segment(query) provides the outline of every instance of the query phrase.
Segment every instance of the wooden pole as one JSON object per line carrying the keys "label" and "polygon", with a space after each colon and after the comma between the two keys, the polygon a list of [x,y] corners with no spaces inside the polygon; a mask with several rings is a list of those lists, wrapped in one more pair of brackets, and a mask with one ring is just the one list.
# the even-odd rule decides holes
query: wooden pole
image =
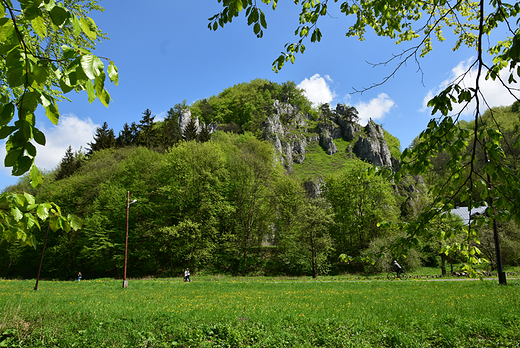
{"label": "wooden pole", "polygon": [[129,214],[129,210],[130,200],[129,202],[130,193],[131,192],[127,191],[127,204],[126,225],[125,246],[124,263],[124,267],[123,284],[123,288],[127,288],[128,286],[128,282],[126,278],[127,276],[127,262],[128,242],[128,234]]}
{"label": "wooden pole", "polygon": [[42,251],[40,263],[35,286],[34,289],[35,290],[39,289],[38,288],[38,284],[40,276],[42,266],[47,239],[50,227],[50,222],[49,222],[46,234]]}

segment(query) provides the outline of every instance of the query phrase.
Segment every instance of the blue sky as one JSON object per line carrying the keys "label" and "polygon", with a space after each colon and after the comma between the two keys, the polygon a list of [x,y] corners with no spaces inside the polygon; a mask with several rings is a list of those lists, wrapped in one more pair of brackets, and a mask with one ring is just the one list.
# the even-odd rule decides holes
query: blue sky
{"label": "blue sky", "polygon": [[[394,70],[395,65],[373,66],[368,63],[382,63],[407,48],[406,44],[395,45],[390,40],[367,34],[365,41],[344,37],[350,22],[335,8],[330,7],[330,16],[323,18],[319,24],[323,35],[322,42],[313,44],[309,42],[304,55],[298,55],[295,64],[287,64],[278,74],[272,71],[271,64],[284,49],[284,44],[296,40],[294,32],[298,25],[298,7],[291,1],[280,1],[276,12],[266,6],[262,8],[266,14],[268,27],[261,39],[256,38],[244,18],[237,18],[230,24],[214,32],[207,29],[208,19],[222,8],[216,0],[183,1],[177,0],[153,0],[144,4],[142,0],[110,1],[101,1],[104,12],[90,14],[96,23],[111,38],[98,46],[96,53],[114,61],[119,70],[119,86],[107,85],[113,100],[107,109],[97,100],[90,105],[85,93],[67,95],[73,102],[61,102],[59,106],[61,117],[59,125],[54,126],[46,120],[43,109],[37,114],[38,126],[47,135],[47,146],[38,148],[36,164],[41,168],[50,170],[57,166],[69,144],[74,150],[85,149],[96,129],[106,121],[117,135],[124,123],[139,122],[145,109],[149,109],[160,119],[177,103],[187,100],[188,104],[217,94],[227,87],[259,78],[277,82],[293,81],[306,90],[307,96],[317,104],[327,102],[334,107],[338,102],[353,105],[358,109],[363,123],[370,117],[401,140],[402,150],[425,128],[432,115],[424,103],[452,78],[463,71],[476,52],[468,49],[451,50],[455,41],[434,42],[434,51],[419,61],[420,69],[413,59],[383,85],[361,94],[353,92],[380,82]],[[515,101],[494,83],[486,82],[483,86],[490,106],[510,105]],[[10,176],[10,169],[1,167],[0,172],[2,187],[16,183],[17,178]],[[5,149],[2,142],[0,157],[5,157]]]}

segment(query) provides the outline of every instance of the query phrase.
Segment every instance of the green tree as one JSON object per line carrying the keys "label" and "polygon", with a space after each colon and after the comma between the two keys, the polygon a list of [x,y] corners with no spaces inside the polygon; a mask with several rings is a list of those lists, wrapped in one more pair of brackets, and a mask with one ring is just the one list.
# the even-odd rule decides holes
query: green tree
{"label": "green tree", "polygon": [[120,148],[122,147],[136,145],[137,143],[137,138],[139,134],[139,130],[135,122],[132,122],[130,126],[126,122],[123,127],[123,128],[119,133],[117,138],[116,139],[116,147]]}
{"label": "green tree", "polygon": [[309,263],[313,278],[317,278],[318,274],[327,274],[330,267],[329,262],[329,256],[333,249],[333,242],[329,232],[330,226],[334,223],[333,218],[333,213],[328,206],[326,201],[319,199],[310,199],[304,202],[303,206],[299,212],[298,220],[295,226],[297,235],[299,241],[297,250],[306,258]]}
{"label": "green tree", "polygon": [[163,149],[167,149],[175,144],[182,139],[181,129],[178,123],[178,112],[174,108],[170,108],[165,119],[162,124],[160,132],[159,144]]}
{"label": "green tree", "polygon": [[156,144],[157,140],[156,137],[156,133],[155,124],[154,120],[156,116],[152,116],[151,111],[147,108],[143,113],[142,119],[139,122],[141,123],[138,125],[139,133],[137,139],[138,144],[144,146],[148,148],[153,148]]}
{"label": "green tree", "polygon": [[12,168],[13,175],[21,175],[30,170],[37,152],[32,141],[44,146],[46,142],[44,134],[36,128],[36,108],[41,105],[50,121],[57,125],[60,117],[56,101],[72,90],[86,90],[90,103],[97,98],[107,107],[111,98],[104,86],[106,75],[117,84],[118,78],[116,66],[110,60],[106,73],[103,60],[89,52],[104,35],[99,30],[92,19],[87,16],[90,10],[102,10],[95,0],[67,1],[63,4],[52,1],[37,0],[35,1],[0,1],[0,51],[2,68],[0,75],[0,139],[7,139],[5,165]]}
{"label": "green tree", "polygon": [[331,233],[335,243],[335,249],[340,253],[347,253],[352,256],[360,256],[363,250],[367,248],[373,239],[382,237],[392,232],[379,223],[387,221],[398,222],[400,213],[391,185],[388,181],[369,170],[370,166],[360,161],[358,165],[329,176],[325,179],[326,183],[325,195],[334,212],[334,218],[335,224]]}
{"label": "green tree", "polygon": [[226,159],[220,146],[212,142],[198,143],[192,142],[182,142],[171,148],[166,155],[165,166],[158,172],[158,176],[160,185],[158,189],[165,211],[164,218],[161,223],[161,233],[166,234],[162,239],[168,242],[168,252],[173,262],[184,267],[188,265],[194,269],[214,266],[217,259],[216,251],[223,240],[227,238],[226,233],[220,227],[222,222],[228,220],[232,208],[226,199],[225,189],[229,174],[226,165]]}
{"label": "green tree", "polygon": [[272,198],[273,208],[275,212],[274,223],[274,244],[277,250],[277,255],[278,271],[287,274],[294,274],[301,275],[310,273],[311,267],[305,254],[300,252],[299,247],[301,243],[298,226],[299,220],[302,214],[301,211],[306,204],[308,204],[306,196],[301,184],[295,179],[290,176],[283,175],[276,181]]}
{"label": "green tree", "polygon": [[198,135],[198,141],[201,142],[206,142],[210,140],[211,138],[211,133],[210,133],[206,124],[203,124],[200,132]]}
{"label": "green tree", "polygon": [[277,172],[273,159],[272,149],[268,143],[255,138],[249,133],[237,138],[235,145],[237,149],[229,155],[229,199],[234,202],[235,210],[232,229],[235,231],[237,240],[237,258],[239,262],[238,271],[245,274],[249,271],[248,260],[252,249],[260,246],[264,236],[265,236],[273,213],[269,198],[272,194],[273,186],[273,179]]}
{"label": "green tree", "polygon": [[68,177],[74,174],[82,165],[84,155],[81,154],[81,152],[73,153],[71,145],[69,146],[66,151],[65,155],[62,159],[59,165],[55,176],[56,180],[60,180]]}
{"label": "green tree", "polygon": [[87,154],[92,155],[96,151],[101,151],[99,150],[114,148],[116,144],[116,141],[113,129],[108,127],[107,122],[104,122],[102,126],[97,128],[94,137],[94,141],[88,144],[89,148]]}
{"label": "green tree", "polygon": [[191,118],[189,123],[187,125],[184,130],[183,137],[184,140],[188,141],[197,140],[198,138],[198,130],[197,125],[194,118]]}

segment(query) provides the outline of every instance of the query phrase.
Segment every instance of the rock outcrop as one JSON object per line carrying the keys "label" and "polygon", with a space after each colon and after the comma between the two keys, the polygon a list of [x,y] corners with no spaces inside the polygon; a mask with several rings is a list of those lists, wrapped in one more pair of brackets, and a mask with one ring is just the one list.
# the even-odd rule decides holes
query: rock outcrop
{"label": "rock outcrop", "polygon": [[384,137],[384,133],[382,127],[376,124],[371,119],[364,128],[365,134],[360,136],[353,149],[353,151],[358,157],[371,163],[377,166],[392,166],[392,160],[391,155]]}
{"label": "rock outcrop", "polygon": [[[184,131],[187,126],[191,120],[191,111],[188,109],[183,109],[180,113],[178,119],[178,123],[181,130],[181,133],[184,134]],[[195,123],[197,128],[197,132],[201,132],[201,126],[199,123],[198,116],[195,120]]]}
{"label": "rock outcrop", "polygon": [[273,113],[262,123],[263,138],[271,143],[275,149],[276,156],[288,171],[292,172],[293,163],[302,164],[305,159],[306,149],[310,143],[316,142],[325,150],[328,155],[333,155],[338,151],[334,139],[341,138],[350,142],[355,142],[354,146],[349,145],[349,153],[351,157],[354,155],[377,166],[392,166],[392,158],[385,140],[382,127],[371,121],[364,127],[356,123],[357,113],[354,108],[338,104],[335,111],[328,110],[325,115],[321,116],[317,126],[313,129],[309,129],[309,122],[313,118],[309,115],[305,115],[292,105],[275,101],[273,105]]}
{"label": "rock outcrop", "polygon": [[292,172],[292,167],[293,163],[301,164],[305,159],[306,146],[311,142],[319,140],[319,135],[308,136],[303,133],[307,130],[307,124],[308,116],[304,115],[296,108],[289,104],[282,103],[275,101],[273,105],[273,113],[262,123],[263,134],[263,138],[271,143],[275,149],[277,158],[284,166],[288,172]]}

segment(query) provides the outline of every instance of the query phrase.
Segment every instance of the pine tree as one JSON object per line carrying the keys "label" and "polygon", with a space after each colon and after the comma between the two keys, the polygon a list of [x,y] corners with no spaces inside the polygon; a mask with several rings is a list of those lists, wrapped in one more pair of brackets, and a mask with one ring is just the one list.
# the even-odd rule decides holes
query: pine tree
{"label": "pine tree", "polygon": [[87,154],[90,155],[97,151],[114,147],[116,142],[114,133],[113,129],[109,128],[107,122],[104,122],[103,126],[97,128],[94,137],[94,142],[88,143],[89,149]]}
{"label": "pine tree", "polygon": [[60,180],[68,177],[74,174],[82,165],[82,161],[78,153],[74,154],[70,145],[69,146],[66,151],[65,155],[62,159],[57,170],[55,178],[56,180]]}
{"label": "pine tree", "polygon": [[159,142],[160,146],[164,149],[166,149],[170,147],[182,139],[182,135],[181,130],[178,123],[178,113],[172,107],[167,113],[167,115],[163,123],[160,137]]}
{"label": "pine tree", "polygon": [[139,130],[138,143],[140,145],[146,146],[147,148],[151,148],[155,146],[157,142],[156,135],[156,131],[154,128],[155,124],[154,120],[156,115],[152,116],[150,109],[146,109],[143,113],[143,118],[139,121],[140,125],[137,126]]}
{"label": "pine tree", "polygon": [[128,123],[125,123],[116,140],[116,147],[120,148],[123,147],[134,145],[136,145],[137,139],[139,132],[139,131],[135,122],[131,122],[133,123],[129,126]]}
{"label": "pine tree", "polygon": [[192,118],[184,130],[184,132],[183,136],[184,140],[189,141],[193,140],[197,140],[197,133],[198,131],[197,126],[195,122],[195,119]]}
{"label": "pine tree", "polygon": [[198,136],[198,141],[202,143],[205,142],[209,141],[211,138],[211,134],[208,129],[206,124],[203,124],[202,128],[201,126],[201,130]]}

